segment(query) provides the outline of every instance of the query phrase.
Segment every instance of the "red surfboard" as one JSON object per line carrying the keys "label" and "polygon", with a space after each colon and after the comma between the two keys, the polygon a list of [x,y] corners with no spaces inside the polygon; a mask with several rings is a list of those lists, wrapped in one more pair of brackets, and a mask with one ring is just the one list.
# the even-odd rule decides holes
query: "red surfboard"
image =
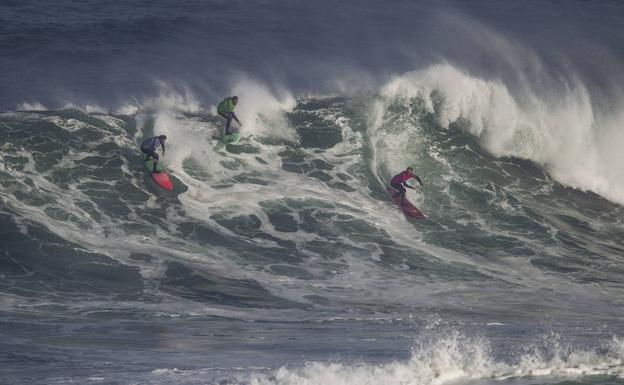
{"label": "red surfboard", "polygon": [[152,178],[157,185],[166,190],[172,191],[173,187],[173,184],[170,179],[169,176],[162,167],[162,165],[158,162],[156,168],[157,172],[153,173],[153,160],[149,158],[145,163],[147,169],[150,173]]}
{"label": "red surfboard", "polygon": [[418,219],[424,219],[426,218],[422,212],[410,202],[406,198],[403,200],[403,204],[401,204],[401,196],[393,196],[398,192],[395,189],[388,187],[387,190],[391,197],[394,202],[398,205],[405,215],[411,218]]}

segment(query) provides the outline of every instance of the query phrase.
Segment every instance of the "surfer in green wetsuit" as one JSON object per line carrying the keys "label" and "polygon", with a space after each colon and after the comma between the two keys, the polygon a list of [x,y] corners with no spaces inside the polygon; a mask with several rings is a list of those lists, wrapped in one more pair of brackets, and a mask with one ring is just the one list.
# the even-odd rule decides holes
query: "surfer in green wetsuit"
{"label": "surfer in green wetsuit", "polygon": [[218,114],[222,116],[226,119],[225,135],[233,134],[230,129],[232,119],[236,120],[240,127],[241,123],[237,117],[234,112],[234,110],[238,102],[238,96],[233,96],[231,97],[227,97],[222,101],[218,104],[217,110]]}
{"label": "surfer in green wetsuit", "polygon": [[146,161],[151,158],[153,159],[153,172],[158,172],[156,168],[159,158],[158,153],[157,155],[156,150],[160,145],[162,147],[163,157],[165,153],[165,140],[168,138],[164,135],[160,135],[146,139],[141,143],[141,150],[146,156],[144,160]]}

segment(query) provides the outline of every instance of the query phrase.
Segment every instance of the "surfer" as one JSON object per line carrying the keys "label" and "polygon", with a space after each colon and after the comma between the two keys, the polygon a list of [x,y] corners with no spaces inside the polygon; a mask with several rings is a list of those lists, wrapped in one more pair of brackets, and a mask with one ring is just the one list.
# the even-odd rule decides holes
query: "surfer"
{"label": "surfer", "polygon": [[230,127],[232,119],[236,120],[241,127],[242,125],[240,121],[235,114],[234,110],[238,102],[238,96],[233,96],[231,97],[227,97],[222,101],[218,104],[217,110],[218,114],[222,116],[226,119],[225,135],[229,135],[233,132],[230,132]]}
{"label": "surfer", "polygon": [[414,189],[414,187],[406,183],[408,179],[414,178],[418,181],[421,186],[423,185],[422,181],[418,176],[413,173],[412,167],[408,167],[406,170],[394,176],[391,180],[391,186],[395,189],[399,191],[392,196],[394,197],[401,196],[401,205],[403,205],[405,197],[406,191],[405,187],[409,188]]}
{"label": "surfer", "polygon": [[159,136],[155,136],[144,140],[141,144],[141,151],[146,154],[145,161],[151,158],[153,159],[153,172],[158,172],[156,168],[158,161],[159,157],[156,151],[159,145],[162,147],[163,157],[165,153],[165,140],[168,138],[164,135]]}

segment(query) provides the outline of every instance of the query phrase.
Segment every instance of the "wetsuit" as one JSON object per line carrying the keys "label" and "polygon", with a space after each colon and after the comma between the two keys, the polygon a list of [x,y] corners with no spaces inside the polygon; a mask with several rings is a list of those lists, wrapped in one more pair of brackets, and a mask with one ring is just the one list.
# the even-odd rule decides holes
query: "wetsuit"
{"label": "wetsuit", "polygon": [[217,110],[218,114],[226,118],[225,135],[231,134],[230,127],[232,119],[236,120],[240,124],[239,119],[235,116],[234,110],[236,106],[233,101],[233,98],[227,97],[218,105]]}
{"label": "wetsuit", "polygon": [[154,170],[156,170],[156,165],[158,161],[159,157],[156,151],[159,145],[161,146],[164,154],[165,148],[164,142],[161,142],[158,136],[156,136],[144,140],[141,144],[141,151],[147,155],[145,158],[146,162],[151,157],[154,161]]}
{"label": "wetsuit", "polygon": [[406,187],[414,188],[406,183],[408,179],[415,178],[422,186],[422,183],[419,177],[410,173],[406,170],[394,176],[391,181],[391,186],[399,191],[393,196],[401,196],[401,201],[403,202],[406,192]]}

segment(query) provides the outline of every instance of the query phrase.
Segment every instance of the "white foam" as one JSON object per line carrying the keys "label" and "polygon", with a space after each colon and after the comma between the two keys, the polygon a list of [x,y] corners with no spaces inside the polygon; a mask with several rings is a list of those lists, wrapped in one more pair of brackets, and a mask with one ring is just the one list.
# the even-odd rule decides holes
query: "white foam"
{"label": "white foam", "polygon": [[559,382],[565,379],[581,380],[587,376],[607,376],[624,378],[622,343],[616,339],[611,343],[599,349],[563,348],[550,337],[545,337],[547,345],[533,348],[525,347],[534,352],[518,355],[506,354],[507,360],[496,359],[488,341],[482,338],[468,337],[455,331],[424,342],[413,348],[410,359],[396,360],[385,363],[363,362],[326,362],[310,361],[269,370],[263,367],[229,368],[208,368],[189,370],[162,368],[153,370],[150,375],[161,381],[165,376],[169,381],[176,377],[181,381],[191,381],[198,379],[213,378],[218,372],[222,380],[227,377],[227,383],[257,385],[441,385],[471,382],[494,383],[512,379],[517,383],[551,382]]}
{"label": "white foam", "polygon": [[283,138],[291,140],[297,140],[297,135],[293,127],[290,126],[284,117],[284,113],[292,110],[296,104],[294,97],[287,90],[280,88],[273,90],[262,84],[250,79],[239,79],[232,89],[232,94],[239,97],[236,113],[243,125],[243,130],[245,137],[252,134],[258,136]]}
{"label": "white foam", "polygon": [[42,104],[38,102],[24,102],[20,104],[15,108],[19,111],[46,111],[49,109]]}
{"label": "white foam", "polygon": [[282,367],[269,373],[259,373],[251,375],[246,381],[253,385],[368,385],[440,385],[468,381],[489,379],[498,381],[512,378],[537,377],[577,378],[582,376],[601,375],[622,377],[624,373],[624,365],[622,353],[622,344],[616,340],[605,354],[600,354],[593,350],[573,349],[566,350],[556,346],[548,346],[548,356],[538,352],[523,355],[510,362],[495,359],[488,342],[480,338],[469,338],[455,332],[430,343],[413,349],[410,359],[381,364],[364,363],[354,364],[318,362],[308,362],[298,367]]}
{"label": "white foam", "polygon": [[123,105],[115,110],[120,113],[128,113],[132,115],[142,111],[147,112],[170,111],[185,112],[191,112],[196,113],[202,111],[202,104],[188,87],[175,87],[167,82],[158,81],[156,84],[159,91],[156,96],[144,98],[140,100],[134,100]]}
{"label": "white foam", "polygon": [[96,105],[91,104],[87,104],[84,108],[83,110],[90,114],[93,113],[104,114],[108,113],[108,110],[106,108]]}
{"label": "white foam", "polygon": [[433,113],[435,93],[439,92],[443,98],[442,108],[436,112],[440,124],[446,127],[451,123],[461,119],[469,121],[469,133],[480,138],[482,145],[495,156],[512,156],[529,159],[545,167],[555,179],[564,184],[584,190],[591,190],[620,203],[624,202],[624,153],[620,150],[624,144],[624,134],[619,128],[624,122],[624,114],[612,115],[594,110],[590,95],[580,81],[573,80],[548,95],[532,93],[528,84],[520,95],[512,95],[510,91],[501,81],[481,79],[447,64],[439,64],[423,70],[411,72],[395,77],[382,88],[382,95],[393,100],[404,99],[407,106],[410,99],[416,97],[423,100],[427,109]]}

